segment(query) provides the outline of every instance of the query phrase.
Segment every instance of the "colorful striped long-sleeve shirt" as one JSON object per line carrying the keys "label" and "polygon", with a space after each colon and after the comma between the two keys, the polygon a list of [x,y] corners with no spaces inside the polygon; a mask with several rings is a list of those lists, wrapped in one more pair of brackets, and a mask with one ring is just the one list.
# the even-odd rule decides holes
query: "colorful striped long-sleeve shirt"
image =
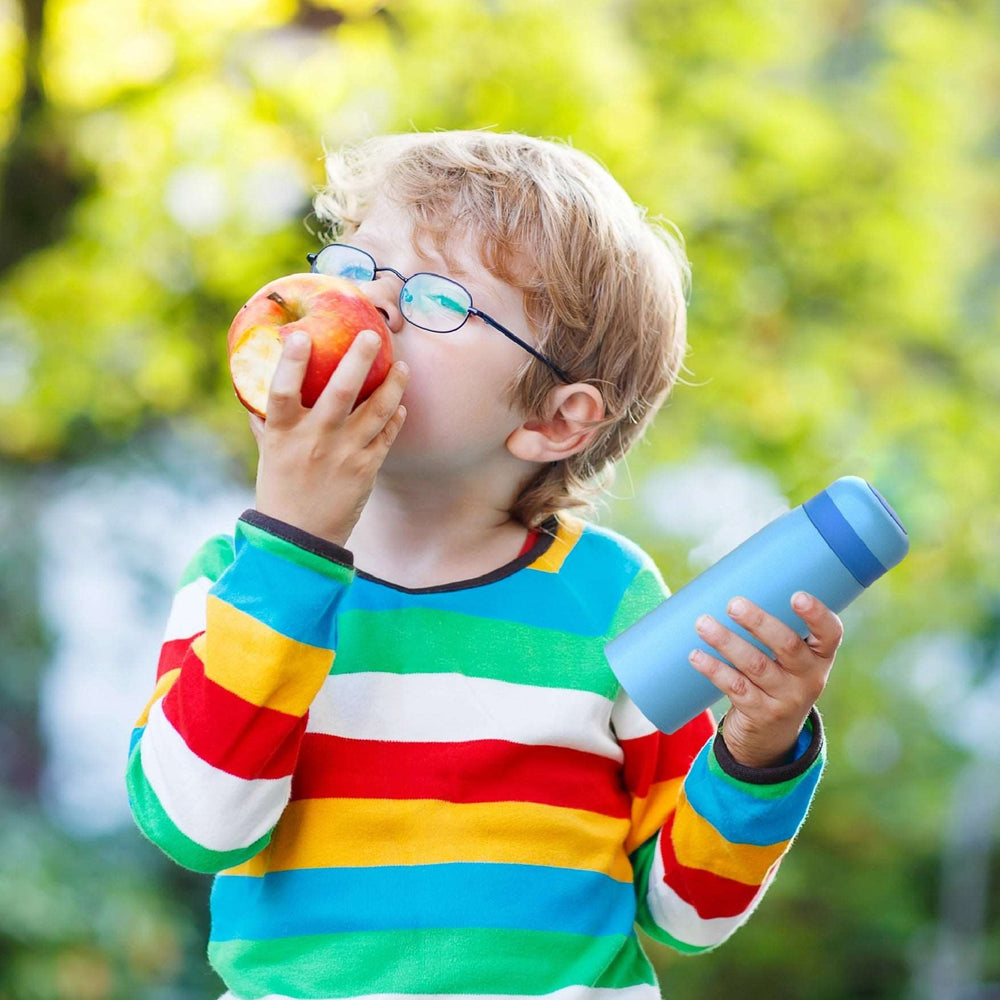
{"label": "colorful striped long-sleeve shirt", "polygon": [[726,939],[754,911],[805,816],[825,760],[821,722],[814,710],[799,739],[793,763],[767,770],[746,769],[731,758],[708,711],[670,737],[656,731],[619,688],[602,650],[607,642],[670,595],[656,566],[640,548],[614,531],[562,514],[549,520],[533,547],[507,566],[474,580],[414,590],[397,586],[355,569],[350,551],[250,509],[237,520],[235,533],[206,541],[185,570],[169,616],[153,694],[133,729],[126,778],[132,814],[141,831],[179,865],[213,875],[208,958],[229,989],[225,1000],[482,995],[501,997],[557,995],[560,1000],[658,1000],[658,984],[635,929],[688,954],[708,950]]}

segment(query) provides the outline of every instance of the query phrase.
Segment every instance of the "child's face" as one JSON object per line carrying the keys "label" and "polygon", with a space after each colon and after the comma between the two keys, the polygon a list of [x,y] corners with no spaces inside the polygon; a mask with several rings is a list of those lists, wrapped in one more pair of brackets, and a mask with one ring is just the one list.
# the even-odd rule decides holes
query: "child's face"
{"label": "child's face", "polygon": [[[504,447],[505,440],[525,420],[501,400],[501,392],[528,356],[523,349],[476,316],[470,316],[458,330],[448,333],[429,332],[406,321],[399,312],[400,278],[388,271],[380,271],[373,281],[360,286],[385,315],[393,337],[394,358],[407,362],[411,373],[402,401],[407,411],[406,420],[384,463],[387,469],[413,468],[421,472],[452,473],[486,471],[484,463],[501,460],[509,464],[513,458]],[[412,241],[412,222],[407,211],[384,198],[379,200],[357,231],[343,241],[369,251],[379,267],[392,267],[407,277],[422,270],[439,273],[462,283],[472,295],[473,303],[533,346],[538,344],[524,311],[521,291],[497,279],[481,264],[471,237],[456,241],[452,252],[456,265],[450,265],[431,251],[428,258],[419,255]]]}

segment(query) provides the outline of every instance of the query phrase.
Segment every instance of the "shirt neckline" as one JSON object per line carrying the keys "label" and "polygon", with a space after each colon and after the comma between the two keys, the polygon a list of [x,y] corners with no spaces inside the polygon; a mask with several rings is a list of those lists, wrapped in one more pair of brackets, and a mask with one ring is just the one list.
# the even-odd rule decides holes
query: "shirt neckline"
{"label": "shirt neckline", "polygon": [[406,587],[381,578],[355,567],[356,576],[374,584],[404,593],[416,595],[451,592],[476,588],[488,585],[510,576],[526,567],[544,554],[554,542],[559,526],[558,516],[553,514],[539,526],[540,534],[530,549],[498,568],[476,577],[444,584],[415,588]]}

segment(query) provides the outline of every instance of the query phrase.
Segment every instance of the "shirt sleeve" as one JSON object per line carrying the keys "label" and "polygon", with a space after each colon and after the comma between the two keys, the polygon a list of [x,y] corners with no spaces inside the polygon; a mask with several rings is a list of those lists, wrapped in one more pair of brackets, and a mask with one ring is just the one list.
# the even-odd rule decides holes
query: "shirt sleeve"
{"label": "shirt sleeve", "polygon": [[[612,725],[624,754],[623,779],[631,801],[631,826],[626,848],[633,865],[637,924],[653,938],[683,953],[698,953],[717,947],[746,922],[759,904],[805,818],[825,762],[823,730],[819,714],[814,707],[798,739],[791,762],[775,768],[748,768],[734,761],[710,711],[706,711],[671,735],[656,730],[622,689],[612,709]],[[616,616],[615,635],[670,595],[654,567],[647,566],[638,574],[621,602],[624,612]]]}
{"label": "shirt sleeve", "polygon": [[206,542],[188,564],[174,597],[159,658],[153,694],[132,730],[126,777],[131,814],[142,833],[182,867],[213,874],[252,858],[266,845],[290,797],[292,779],[311,704],[329,673],[335,657],[337,610],[354,577],[353,558],[347,549],[251,509],[240,515],[234,536],[218,535]]}

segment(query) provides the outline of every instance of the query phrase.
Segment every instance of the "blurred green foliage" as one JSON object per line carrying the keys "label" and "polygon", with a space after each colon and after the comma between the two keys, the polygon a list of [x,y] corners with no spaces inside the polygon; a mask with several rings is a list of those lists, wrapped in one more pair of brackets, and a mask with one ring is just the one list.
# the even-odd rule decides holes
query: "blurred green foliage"
{"label": "blurred green foliage", "polygon": [[[844,618],[847,637],[823,703],[832,761],[802,835],[758,915],[716,954],[691,960],[650,944],[669,997],[909,997],[916,956],[934,943],[942,839],[952,780],[968,755],[931,726],[929,708],[878,668],[907,640],[952,628],[984,651],[980,674],[996,668],[1000,626],[1000,327],[1000,11],[989,0],[820,0],[806,5],[753,0],[172,0],[0,0],[0,452],[5,480],[125,446],[141,430],[178,415],[189,415],[226,441],[251,481],[257,453],[228,379],[223,334],[248,294],[278,274],[305,268],[311,191],[323,181],[322,148],[377,131],[476,127],[564,137],[602,160],[637,201],[680,226],[693,266],[688,375],[627,467],[637,488],[650,471],[714,444],[772,472],[796,504],[844,473],[864,476],[884,489],[911,533],[911,555]],[[216,997],[222,988],[205,966],[207,880],[175,869],[135,833],[108,842],[73,843],[37,809],[37,686],[47,652],[45,626],[26,581],[34,578],[29,500],[5,512],[0,566],[17,569],[20,586],[4,585],[1,736],[22,753],[3,769],[0,840],[0,999]],[[682,543],[655,536],[624,493],[612,516],[654,554],[675,591],[692,575]],[[1000,891],[993,877],[981,976],[1000,981]]]}

